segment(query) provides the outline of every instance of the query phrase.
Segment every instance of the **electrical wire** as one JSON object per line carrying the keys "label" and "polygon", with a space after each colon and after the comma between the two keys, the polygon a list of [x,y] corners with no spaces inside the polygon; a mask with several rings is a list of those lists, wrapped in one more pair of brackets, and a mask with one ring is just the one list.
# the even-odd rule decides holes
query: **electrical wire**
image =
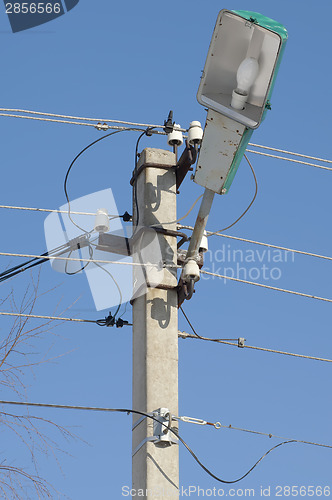
{"label": "electrical wire", "polygon": [[[295,249],[272,244],[244,238],[218,233],[217,234],[206,230],[207,236],[214,235],[234,240],[241,241],[249,243],[276,249],[298,254],[320,258],[326,260],[332,260],[332,257],[314,253],[310,252],[303,251]],[[194,227],[189,226],[178,225],[178,229],[182,229],[194,231]]]}
{"label": "electrical wire", "polygon": [[288,440],[293,442],[306,444],[314,446],[322,447],[330,449],[332,449],[332,445],[323,444],[310,441],[294,439],[291,439],[283,437],[269,433],[265,433],[248,429],[241,428],[235,427],[231,425],[223,425],[219,423],[220,427],[244,432],[259,435],[266,436],[266,437],[279,439]]}
{"label": "electrical wire", "polygon": [[[25,113],[35,115],[47,116],[52,117],[62,118],[87,121],[104,122],[116,123],[134,126],[143,127],[148,127],[159,128],[164,129],[164,125],[156,125],[140,123],[124,121],[120,120],[108,119],[102,119],[81,117],[66,115],[50,113],[39,112],[35,111],[20,109],[14,109],[0,108],[0,111],[8,112],[13,113],[11,112],[18,113]],[[183,133],[187,131],[187,129],[180,129]]]}
{"label": "electrical wire", "polygon": [[110,412],[116,412],[130,414],[135,414],[146,417],[162,425],[178,439],[185,447],[201,468],[209,475],[217,481],[224,484],[234,484],[240,481],[249,475],[264,458],[271,452],[284,444],[297,443],[297,440],[290,440],[284,441],[270,448],[246,473],[236,480],[228,481],[220,478],[211,472],[198,458],[189,446],[178,433],[178,432],[167,424],[162,422],[152,415],[144,412],[130,409],[120,409],[96,407],[65,405],[35,403],[11,401],[6,401],[0,400],[0,404],[8,404],[26,406],[41,407],[63,409]]}
{"label": "electrical wire", "polygon": [[24,119],[28,119],[37,121],[50,122],[66,124],[78,125],[83,126],[87,126],[96,128],[96,125],[92,123],[87,123],[75,121],[61,120],[57,119],[47,118],[28,116],[14,114],[4,113],[0,113],[0,116],[6,117],[10,117]]}
{"label": "electrical wire", "polygon": [[235,340],[233,339],[229,339],[211,338],[201,337],[196,331],[193,326],[184,310],[183,309],[181,305],[180,308],[180,309],[184,316],[186,320],[193,332],[196,338],[203,340],[207,340],[213,342],[221,342],[221,341],[225,342],[231,340]]}
{"label": "electrical wire", "polygon": [[317,296],[299,292],[291,290],[279,288],[280,287],[274,287],[269,285],[265,285],[261,283],[248,281],[249,280],[241,280],[241,279],[219,274],[206,271],[204,270],[199,271],[204,274],[237,282],[249,284],[268,289],[282,292],[292,294],[299,296],[327,302],[332,303],[332,299]]}
{"label": "electrical wire", "polygon": [[302,154],[285,150],[280,149],[276,148],[252,143],[248,143],[249,146],[251,146],[274,151],[282,153],[300,157],[328,163],[332,163],[332,160],[320,158],[321,157],[316,157]]}
{"label": "electrical wire", "polygon": [[48,260],[47,256],[53,256],[54,252],[60,254],[67,252],[70,248],[72,243],[79,244],[82,238],[78,237],[71,241],[45,253],[40,256],[32,258],[28,261],[8,269],[0,274],[0,282],[4,281],[26,270],[41,264]]}
{"label": "electrical wire", "polygon": [[[150,124],[120,120],[98,118],[90,118],[68,115],[59,114],[53,113],[39,112],[31,110],[18,109],[14,108],[0,108],[0,112],[19,113],[24,113],[32,115],[37,115],[43,117],[47,116],[48,117],[63,118],[71,120],[77,120],[95,122],[102,123],[100,122],[116,123],[136,127],[155,128],[164,129],[164,125]],[[267,146],[251,143],[247,145],[255,147],[287,154],[300,157],[328,163],[332,163],[332,160],[312,156],[289,151]],[[44,118],[39,118],[31,116],[23,116],[1,113],[0,116],[6,116],[20,118],[45,120],[46,121],[52,121],[60,123],[66,123],[91,126],[96,127],[96,125],[92,123],[77,123],[77,121],[53,120],[48,120]],[[268,156],[283,159],[291,161],[287,158],[280,157],[273,155]],[[319,165],[309,164],[309,165],[320,168],[326,168]],[[179,130],[183,132],[187,132],[187,129],[180,128]],[[255,151],[247,150],[248,152],[259,153]],[[165,134],[165,132],[161,131],[157,133]],[[108,125],[108,129],[112,127]],[[327,168],[328,170],[332,170],[331,168]],[[305,162],[299,162],[306,164]]]}
{"label": "electrical wire", "polygon": [[[105,407],[78,406],[76,405],[65,405],[41,403],[26,402],[16,401],[0,400],[0,404],[5,404],[21,406],[37,407],[41,407],[59,409],[67,409],[88,411],[109,412],[123,412],[129,414],[133,413],[153,419],[150,414],[127,409],[117,409]],[[265,436],[271,438],[281,439],[294,442],[332,449],[332,445],[304,440],[282,437],[271,433],[267,433],[243,428],[235,427],[232,425],[225,425],[218,422],[218,427],[214,424],[210,422],[206,422],[207,425],[210,425],[218,429],[222,428],[240,431]],[[182,417],[172,416],[172,418],[182,421]],[[167,424],[162,424],[167,428]],[[198,421],[202,419],[194,419]]]}
{"label": "electrical wire", "polygon": [[[68,210],[62,210],[48,209],[40,208],[28,207],[12,206],[4,205],[0,205],[0,210],[1,208],[6,209],[13,209],[18,210],[29,211],[46,212],[51,213],[68,214]],[[74,211],[70,210],[72,215],[76,215],[95,216],[96,214],[97,213],[88,212]],[[118,217],[122,218],[124,216],[116,215],[110,215],[108,216],[114,218]]]}
{"label": "electrical wire", "polygon": [[258,186],[257,179],[255,173],[255,172],[251,163],[246,155],[244,155],[244,156],[248,163],[253,175],[255,183],[255,192],[253,197],[250,203],[243,213],[231,224],[224,228],[218,231],[212,232],[213,233],[210,232],[209,236],[215,235],[220,233],[232,227],[240,221],[249,210],[253,204],[256,198],[258,191]]}
{"label": "electrical wire", "polygon": [[68,205],[68,216],[72,223],[78,228],[86,234],[90,234],[89,232],[82,228],[77,224],[74,222],[71,216],[71,211],[70,202],[67,190],[67,185],[69,173],[70,173],[73,166],[79,157],[86,151],[94,145],[105,139],[114,135],[121,132],[128,131],[132,131],[135,129],[131,128],[126,128],[128,129],[117,130],[105,135],[94,141],[87,146],[78,153],[71,163],[67,170],[64,181],[64,191],[65,195]]}
{"label": "electrical wire", "polygon": [[51,316],[41,315],[29,314],[17,313],[5,312],[1,311],[0,314],[2,316],[20,317],[31,318],[39,319],[54,320],[85,323],[96,323],[96,321],[95,320],[91,320],[76,318],[71,318],[56,316]]}
{"label": "electrical wire", "polygon": [[323,358],[311,356],[292,353],[283,351],[260,347],[252,346],[245,344],[239,345],[239,342],[237,343],[230,342],[229,340],[236,340],[234,339],[216,339],[205,337],[199,336],[198,334],[192,335],[185,332],[180,332],[178,337],[185,339],[189,338],[194,339],[198,339],[206,341],[210,341],[232,346],[242,349],[243,348],[247,348],[262,351],[295,357],[325,362],[332,362],[332,359]]}
{"label": "electrical wire", "polygon": [[[78,270],[74,272],[70,272],[67,270],[68,262],[67,260],[65,263],[65,273],[68,275],[75,275],[82,271],[86,269],[89,264],[93,261],[93,249],[91,245],[88,246],[89,250],[89,253],[90,261],[85,264]],[[73,252],[72,249],[69,253],[68,257],[72,257],[71,256]]]}
{"label": "electrical wire", "polygon": [[54,254],[60,255],[69,251],[74,245],[78,247],[76,248],[81,248],[83,244],[86,244],[86,237],[81,235],[82,236],[77,237],[58,247],[46,252],[40,256],[34,257],[28,261],[8,269],[0,274],[0,283],[15,276],[25,271],[43,263],[48,261],[50,258],[54,258]]}
{"label": "electrical wire", "polygon": [[248,153],[252,153],[260,155],[267,157],[283,160],[295,163],[300,164],[306,165],[321,169],[326,170],[332,171],[332,167],[323,166],[316,164],[311,163],[284,157],[261,152],[248,149],[246,150]]}
{"label": "electrical wire", "polygon": [[[204,274],[224,279],[238,282],[252,285],[271,290],[273,290],[304,297],[331,303],[332,299],[322,297],[291,290],[281,288],[250,281],[210,272],[203,269],[199,271]],[[48,260],[52,259],[57,260],[82,262],[83,261],[88,262],[92,262],[90,259],[80,258],[73,258],[53,256],[45,256],[30,254],[23,254],[4,252],[0,252],[0,256],[26,257],[27,258],[44,258]],[[134,266],[142,266],[142,264],[133,262],[119,261],[114,261],[98,259],[94,259],[93,261],[95,263],[97,262],[103,264],[127,265]],[[182,269],[182,266],[170,264],[168,265],[164,265],[164,268],[175,269]]]}
{"label": "electrical wire", "polygon": [[152,132],[153,128],[154,127],[147,127],[147,129],[140,134],[137,140],[135,148],[134,172],[134,183],[133,188],[135,207],[136,211],[135,218],[135,223],[137,229],[139,222],[139,210],[137,192],[137,180],[138,158],[138,150],[139,144],[143,136],[150,136]]}
{"label": "electrical wire", "polygon": [[[314,253],[310,252],[303,251],[295,249],[254,240],[224,234],[220,233],[214,233],[210,231],[206,231],[208,236],[213,235],[219,236],[225,238],[236,240],[272,248],[294,253],[310,256],[327,260],[332,260],[332,257]],[[29,207],[10,206],[6,205],[0,205],[0,208],[21,210],[42,212],[59,213],[64,214],[68,214],[68,210],[59,210],[39,208]],[[95,216],[97,213],[87,212],[70,211],[72,215],[76,215]],[[185,215],[176,221],[173,221],[173,223],[178,222],[182,220],[187,217],[194,207],[197,201],[201,198],[202,194],[194,203],[193,205]],[[194,231],[192,226],[183,225],[179,225],[177,229],[182,229]],[[124,215],[109,215],[110,218],[123,218]]]}
{"label": "electrical wire", "polygon": [[[48,260],[60,260],[67,261],[80,262],[84,261],[85,262],[89,262],[109,264],[109,263],[113,264],[122,265],[137,266],[141,266],[141,264],[136,262],[116,261],[97,259],[92,260],[84,258],[73,258],[53,256],[47,256],[43,257],[42,255],[26,254],[13,253],[5,252],[0,252],[0,256],[11,256],[15,257],[36,258],[44,258]],[[182,266],[173,265],[171,264],[167,265],[165,264],[162,268],[173,268],[182,269]],[[153,264],[149,264],[149,267],[153,266]],[[156,267],[159,268],[159,267],[156,263]]]}

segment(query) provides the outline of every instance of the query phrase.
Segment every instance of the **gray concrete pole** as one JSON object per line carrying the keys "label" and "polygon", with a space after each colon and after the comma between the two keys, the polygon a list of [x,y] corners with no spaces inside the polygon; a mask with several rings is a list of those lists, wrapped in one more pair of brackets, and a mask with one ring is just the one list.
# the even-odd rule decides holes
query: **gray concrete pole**
{"label": "gray concrete pole", "polygon": [[[147,288],[146,293],[135,298],[133,304],[133,409],[149,413],[160,408],[168,408],[173,415],[178,415],[178,331],[177,282],[176,269],[168,268],[157,273],[159,278],[159,288]],[[178,443],[163,447],[145,439],[155,435],[153,420],[145,418],[139,422],[139,416],[133,415],[132,457],[132,487],[137,497],[149,500],[157,498],[178,498],[179,474],[179,458]],[[176,220],[176,179],[174,167],[177,161],[173,152],[147,148],[142,153],[139,160],[137,172],[137,198],[139,218],[139,226],[159,225],[170,230],[176,230],[176,224],[162,224]],[[176,237],[157,233],[161,250],[162,260],[171,266],[177,264],[177,254]],[[134,287],[139,275],[140,269],[134,266]],[[134,198],[134,226],[137,219],[136,203]],[[156,277],[148,273],[151,285]],[[138,231],[136,241],[141,243]],[[177,425],[174,421],[171,426],[176,429]]]}

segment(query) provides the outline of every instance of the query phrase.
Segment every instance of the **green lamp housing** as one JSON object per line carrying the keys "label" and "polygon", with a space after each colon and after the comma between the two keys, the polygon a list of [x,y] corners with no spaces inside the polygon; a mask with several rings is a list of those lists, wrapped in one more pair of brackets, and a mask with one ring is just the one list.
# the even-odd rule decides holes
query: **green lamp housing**
{"label": "green lamp housing", "polygon": [[255,129],[260,125],[266,109],[269,105],[269,101],[285,46],[288,37],[286,28],[277,22],[258,13],[247,11],[232,11],[224,9],[219,13],[206,60],[197,95],[198,102],[204,106],[230,118],[242,124],[251,129]]}

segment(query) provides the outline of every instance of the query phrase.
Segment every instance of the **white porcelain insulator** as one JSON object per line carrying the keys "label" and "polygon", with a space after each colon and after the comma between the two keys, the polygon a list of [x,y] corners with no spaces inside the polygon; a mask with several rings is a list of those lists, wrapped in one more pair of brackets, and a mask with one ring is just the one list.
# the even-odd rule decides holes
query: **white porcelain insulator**
{"label": "white porcelain insulator", "polygon": [[97,210],[97,214],[96,215],[94,228],[96,232],[103,233],[104,233],[108,232],[110,228],[109,217],[107,209],[102,208]]}

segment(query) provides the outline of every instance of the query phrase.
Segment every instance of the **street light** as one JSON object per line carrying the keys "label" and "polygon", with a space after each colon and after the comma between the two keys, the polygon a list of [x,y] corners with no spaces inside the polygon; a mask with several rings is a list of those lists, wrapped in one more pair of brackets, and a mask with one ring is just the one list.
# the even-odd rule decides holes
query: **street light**
{"label": "street light", "polygon": [[232,11],[224,9],[219,13],[209,49],[197,95],[198,102],[209,109],[203,140],[194,178],[195,182],[216,193],[223,194],[227,193],[232,182],[254,129],[258,127],[270,106],[270,98],[287,39],[287,31],[283,25],[258,13],[247,11]]}
{"label": "street light", "polygon": [[[272,90],[287,38],[287,31],[282,25],[258,13],[246,11],[232,11],[223,9],[218,16],[209,49],[197,95],[198,102],[205,106],[233,119],[249,128],[255,129],[259,126]],[[239,105],[237,101],[244,101]]]}
{"label": "street light", "polygon": [[183,271],[182,279],[192,284],[199,279],[197,256],[215,193],[226,194],[233,180],[254,129],[258,127],[270,106],[269,101],[288,35],[284,26],[277,22],[258,13],[247,11],[232,11],[224,9],[219,13],[213,34],[197,95],[198,102],[208,109],[207,119],[194,178],[194,182],[206,188],[204,194],[187,253],[186,264]]}

